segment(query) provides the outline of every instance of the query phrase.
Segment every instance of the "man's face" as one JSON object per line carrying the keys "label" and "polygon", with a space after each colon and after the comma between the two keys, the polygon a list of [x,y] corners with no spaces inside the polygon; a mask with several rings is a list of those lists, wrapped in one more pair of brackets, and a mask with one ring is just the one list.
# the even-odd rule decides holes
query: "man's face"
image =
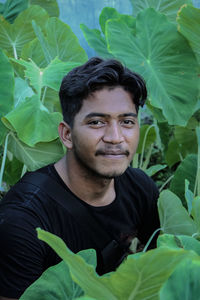
{"label": "man's face", "polygon": [[121,175],[127,168],[137,148],[139,137],[139,127],[137,117],[136,109],[129,93],[120,87],[118,87],[111,89],[106,88],[97,91],[84,100],[81,109],[75,116],[73,128],[71,132],[72,144],[71,153],[74,157],[75,163],[82,169],[91,173],[94,175],[105,178],[112,178]]}

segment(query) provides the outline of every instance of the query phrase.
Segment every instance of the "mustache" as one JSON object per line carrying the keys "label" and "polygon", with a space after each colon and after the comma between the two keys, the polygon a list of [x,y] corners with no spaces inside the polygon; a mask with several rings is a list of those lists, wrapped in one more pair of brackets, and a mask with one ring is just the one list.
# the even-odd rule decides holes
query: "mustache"
{"label": "mustache", "polygon": [[102,155],[126,155],[128,157],[130,153],[128,150],[124,149],[123,148],[118,146],[119,147],[108,146],[106,147],[101,149],[101,148],[96,151],[95,156]]}

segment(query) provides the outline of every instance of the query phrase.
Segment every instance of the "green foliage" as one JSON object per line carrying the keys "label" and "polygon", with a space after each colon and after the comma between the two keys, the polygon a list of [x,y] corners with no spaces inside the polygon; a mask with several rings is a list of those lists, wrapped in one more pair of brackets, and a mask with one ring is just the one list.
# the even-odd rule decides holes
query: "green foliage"
{"label": "green foliage", "polygon": [[[66,246],[60,238],[50,233],[37,229],[39,238],[48,243],[64,261],[68,267],[70,275],[67,275],[66,279],[70,277],[69,284],[71,284],[71,279],[84,291],[84,295],[90,299],[103,300],[111,299],[116,300],[144,299],[148,297],[150,299],[158,299],[159,293],[162,286],[173,272],[179,266],[180,262],[190,259],[192,261],[198,261],[199,257],[197,253],[190,250],[190,247],[181,248],[175,245],[171,247],[160,242],[159,248],[144,253],[139,256],[134,254],[130,255],[119,267],[116,271],[99,277],[94,270],[94,264],[90,264],[78,254],[73,254]],[[57,295],[60,291],[60,281],[55,280],[51,289],[48,289],[53,278],[63,276],[63,269],[60,273],[57,269],[63,266],[66,273],[66,268],[62,263],[47,270],[33,285],[29,287],[21,298],[23,300],[28,299],[32,300],[37,299],[55,299],[52,295]],[[44,274],[49,274],[49,270],[54,275],[52,278],[48,276],[49,281],[45,285],[44,278]],[[63,299],[77,299],[75,298],[68,298],[63,294]],[[91,250],[86,250],[85,253],[91,254]],[[65,287],[67,290],[68,281],[66,281]],[[47,292],[51,290],[52,294]]]}
{"label": "green foliage", "polygon": [[[56,0],[44,1],[35,0],[29,1],[8,1],[1,7],[0,30],[0,61],[1,65],[0,74],[1,83],[0,102],[1,111],[0,116],[0,142],[2,157],[0,173],[0,191],[8,189],[10,184],[15,183],[26,170],[34,170],[45,165],[56,161],[63,156],[64,152],[63,148],[58,138],[58,125],[62,118],[58,95],[58,92],[62,78],[73,68],[83,63],[87,60],[87,56],[84,50],[80,46],[77,38],[73,33],[68,25],[59,20],[57,16],[59,15],[58,6]],[[3,186],[3,178],[7,185],[6,189]],[[13,167],[9,166],[13,163]],[[16,171],[17,165],[19,169]]]}

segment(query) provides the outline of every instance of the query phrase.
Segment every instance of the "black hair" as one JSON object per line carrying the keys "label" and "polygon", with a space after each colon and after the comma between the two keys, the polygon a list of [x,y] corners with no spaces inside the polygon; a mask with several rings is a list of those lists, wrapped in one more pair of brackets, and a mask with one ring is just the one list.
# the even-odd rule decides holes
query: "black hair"
{"label": "black hair", "polygon": [[61,85],[59,93],[60,100],[64,121],[68,123],[72,128],[75,115],[78,113],[82,106],[83,100],[87,98],[92,93],[105,87],[109,87],[113,88],[118,86],[129,92],[132,98],[136,108],[138,112],[139,106],[143,106],[147,97],[147,92],[145,83],[143,78],[138,74],[132,71],[125,67],[118,61],[114,59],[105,60],[97,57],[93,57],[84,64],[71,70],[63,79]]}

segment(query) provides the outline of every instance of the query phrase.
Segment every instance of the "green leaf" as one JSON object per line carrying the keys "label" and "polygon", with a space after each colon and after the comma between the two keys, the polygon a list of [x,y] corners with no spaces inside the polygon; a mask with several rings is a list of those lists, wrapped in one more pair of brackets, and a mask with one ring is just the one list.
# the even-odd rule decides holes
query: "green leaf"
{"label": "green leaf", "polygon": [[178,14],[177,20],[178,24],[178,29],[188,41],[196,56],[199,64],[200,62],[200,9],[193,7],[195,6],[189,5],[183,5]]}
{"label": "green leaf", "polygon": [[80,27],[87,42],[90,47],[91,47],[97,52],[99,56],[105,58],[105,59],[109,59],[113,58],[113,55],[108,52],[106,41],[104,37],[102,35],[100,30],[96,29],[90,29],[84,24],[80,24]]}
{"label": "green leaf", "polygon": [[196,225],[197,225],[198,232],[200,235],[200,196],[198,196],[194,198],[192,202],[192,207],[191,214],[193,218]]}
{"label": "green leaf", "polygon": [[47,109],[40,101],[36,95],[35,95],[30,98],[26,98],[25,100],[18,104],[16,108],[15,108],[2,118],[3,123],[11,130],[17,133],[17,135],[21,141],[31,147],[35,146],[38,142],[49,142],[54,140],[58,138],[58,126],[62,118],[62,114],[55,112],[50,114]]}
{"label": "green leaf", "polygon": [[175,22],[177,13],[181,6],[187,3],[191,3],[192,5],[192,1],[190,0],[172,0],[174,1],[168,0],[164,0],[160,1],[154,0],[145,0],[147,1],[140,0],[134,1],[136,0],[130,0],[132,4],[133,8],[133,13],[135,17],[140,11],[141,11],[147,8],[153,8],[158,11],[166,15],[169,19],[171,21]]}
{"label": "green leaf", "polygon": [[29,0],[29,3],[32,5],[38,5],[45,9],[48,12],[49,16],[54,17],[59,17],[59,9],[58,2],[55,0]]}
{"label": "green leaf", "polygon": [[15,107],[20,103],[27,97],[32,97],[34,94],[33,90],[30,87],[26,81],[19,77],[16,77],[15,80],[14,100],[14,107]]}
{"label": "green leaf", "polygon": [[[66,263],[63,261],[58,264],[47,269],[24,293],[21,297],[20,300],[26,299],[31,300],[36,300],[40,299],[47,300],[53,300],[57,299],[68,300],[76,299],[82,295],[83,295],[83,290],[73,281],[68,267]],[[89,249],[91,250],[86,250],[80,251],[77,255],[83,258],[86,263],[96,266],[96,254],[95,250]]]}
{"label": "green leaf", "polygon": [[198,260],[186,260],[181,263],[181,265],[176,268],[174,272],[167,281],[162,288],[160,292],[160,300],[195,300],[200,299],[200,286],[199,279],[200,265],[200,261]]}
{"label": "green leaf", "polygon": [[66,246],[62,240],[58,237],[38,228],[38,237],[42,240],[46,242],[56,251],[58,255],[66,261],[69,267],[73,280],[78,283],[85,292],[87,296],[92,297],[97,300],[128,300],[132,299],[143,300],[147,298],[158,299],[158,294],[162,285],[171,274],[179,262],[188,257],[195,258],[198,256],[192,251],[178,250],[167,248],[162,248],[151,250],[139,256],[129,255],[126,261],[120,265],[120,267],[115,271],[100,277],[95,273],[94,269],[77,255],[72,253]]}
{"label": "green leaf", "polygon": [[195,251],[200,257],[200,242],[194,238],[190,236],[182,235],[176,235],[176,236],[168,234],[162,234],[164,235],[160,235],[157,240],[157,246],[160,247],[168,247],[176,249],[181,248],[186,250],[190,250]]}
{"label": "green leaf", "polygon": [[145,172],[149,177],[150,175],[150,177],[154,175],[161,170],[162,170],[168,166],[166,165],[162,165],[158,164],[153,166],[152,166],[145,170]]}
{"label": "green leaf", "polygon": [[183,202],[184,204],[185,194],[185,188],[184,183],[186,178],[190,183],[190,188],[193,192],[194,189],[196,176],[197,164],[197,155],[193,154],[190,154],[186,156],[186,157],[180,164],[176,170],[170,184],[170,190],[176,194]]}
{"label": "green leaf", "polygon": [[39,67],[46,67],[47,64],[56,57],[63,61],[70,62],[84,63],[87,59],[87,55],[83,48],[81,47],[77,38],[69,26],[57,18],[50,18],[47,23],[45,29],[41,31],[40,27],[36,25],[38,24],[33,25],[37,37],[38,38],[25,45],[22,51],[22,57],[27,61],[30,57]]}
{"label": "green leaf", "polygon": [[189,214],[191,214],[192,207],[192,203],[194,198],[194,195],[189,188],[189,182],[186,178],[185,181],[185,197],[187,204],[187,206]]}
{"label": "green leaf", "polygon": [[156,134],[155,127],[151,125],[142,125],[140,129],[140,138],[137,150],[137,153],[141,154],[142,152],[144,142],[145,142],[144,149],[145,150],[147,150],[150,146],[150,145],[156,141]]}
{"label": "green leaf", "polygon": [[45,25],[45,23],[49,17],[45,10],[38,6],[30,6],[29,8],[20,13],[13,24],[9,24],[6,20],[0,18],[0,47],[8,51],[8,53],[16,58],[19,56],[24,45],[29,42],[35,38],[35,34],[31,24],[32,20],[35,20],[36,23],[43,28]]}
{"label": "green leaf", "polygon": [[110,20],[106,22],[106,37],[109,51],[117,58],[123,62],[126,66],[142,75],[146,81],[149,93],[149,99],[152,105],[163,110],[162,112],[169,124],[185,126],[187,122],[194,112],[198,97],[198,85],[199,83],[197,62],[192,50],[182,35],[177,32],[175,25],[169,22],[165,16],[149,8],[140,13],[136,19],[136,35],[134,36],[130,28],[124,23],[117,20]]}
{"label": "green leaf", "polygon": [[14,0],[16,1],[11,0],[7,0],[4,4],[3,9],[3,15],[5,19],[11,23],[15,20],[19,13],[26,9],[28,6],[28,0]]}
{"label": "green leaf", "polygon": [[[28,62],[21,59],[19,60],[11,59],[21,65],[25,66],[26,70],[25,71],[25,76],[29,79],[31,84],[35,89],[38,94],[39,98],[41,97],[41,91],[43,87],[49,87],[57,91],[59,91],[60,85],[63,78],[67,73],[75,67],[79,66],[80,64],[79,63],[71,62],[63,62],[61,61],[57,58],[53,59],[50,64],[44,69],[39,68],[33,61]],[[54,75],[57,74],[57,76]]]}
{"label": "green leaf", "polygon": [[48,143],[39,143],[34,147],[30,147],[25,144],[18,139],[14,134],[15,133],[10,133],[8,141],[8,148],[19,161],[26,165],[29,171],[33,171],[51,163],[53,163],[59,160],[64,154],[63,148],[59,140],[58,139]]}
{"label": "green leaf", "polygon": [[81,289],[77,284],[73,282],[68,268],[65,262],[62,261],[55,266],[51,267],[44,272],[39,279],[36,280],[23,294],[20,298],[20,300],[35,300],[39,299],[46,300],[56,300],[54,299],[70,300],[83,295],[83,291]]}
{"label": "green leaf", "polygon": [[3,180],[9,185],[14,185],[21,177],[22,172],[23,164],[14,157],[10,161],[7,157],[4,173],[3,176]]}
{"label": "green leaf", "polygon": [[196,225],[189,215],[185,208],[183,206],[181,201],[175,194],[168,190],[163,190],[165,191],[162,191],[158,200],[158,209],[161,227],[163,232],[166,233],[179,235],[180,234],[188,235],[192,235],[197,232],[197,228]]}
{"label": "green leaf", "polygon": [[2,117],[6,114],[13,108],[14,100],[14,72],[12,67],[7,57],[3,52],[4,51],[0,50],[0,66],[1,64],[0,73],[0,89],[1,93],[0,102],[0,145],[1,145],[5,136],[6,132],[7,131],[5,126],[3,125],[1,121],[1,117]]}

